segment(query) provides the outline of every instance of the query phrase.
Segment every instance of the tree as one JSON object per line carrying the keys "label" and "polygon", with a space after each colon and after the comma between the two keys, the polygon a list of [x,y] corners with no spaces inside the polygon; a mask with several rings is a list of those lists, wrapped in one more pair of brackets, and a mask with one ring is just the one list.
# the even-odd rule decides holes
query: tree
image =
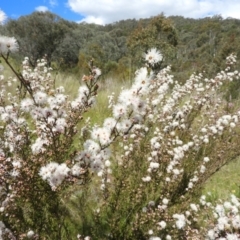
{"label": "tree", "polygon": [[76,27],[77,25],[69,22],[50,12],[33,12],[31,15],[23,16],[16,20],[9,20],[6,24],[6,28],[9,34],[16,37],[19,43],[20,47],[20,53],[24,56],[28,56],[30,60],[30,65],[35,66],[38,59],[43,58],[41,57],[46,56],[49,65],[52,60],[52,56],[57,47],[62,41],[66,35],[71,29]]}
{"label": "tree", "polygon": [[176,30],[171,20],[167,18],[162,15],[157,16],[152,18],[149,24],[145,27],[140,24],[132,33],[128,39],[127,44],[131,52],[135,56],[135,60],[140,58],[140,53],[145,52],[149,49],[155,47],[161,50],[164,54],[167,59],[172,59],[168,57],[173,56],[174,50],[178,43]]}

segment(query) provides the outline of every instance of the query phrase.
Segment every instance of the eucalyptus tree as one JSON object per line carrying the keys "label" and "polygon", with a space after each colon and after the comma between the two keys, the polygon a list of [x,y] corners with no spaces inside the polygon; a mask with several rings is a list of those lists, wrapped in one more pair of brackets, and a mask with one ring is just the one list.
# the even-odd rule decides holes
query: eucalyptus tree
{"label": "eucalyptus tree", "polygon": [[22,16],[16,20],[12,19],[8,20],[5,27],[10,35],[14,36],[18,40],[20,48],[20,53],[25,56],[29,57],[30,63],[33,67],[36,65],[37,60],[45,56],[49,64],[50,64],[52,60],[52,56],[57,47],[63,40],[66,35],[73,29],[77,27],[76,23],[66,21],[57,15],[50,12],[33,12],[31,15]]}
{"label": "eucalyptus tree", "polygon": [[177,33],[173,23],[170,19],[161,14],[155,17],[151,18],[150,22],[145,26],[141,24],[141,20],[139,25],[132,33],[129,37],[127,42],[127,46],[128,46],[136,61],[141,59],[140,53],[148,51],[147,50],[154,47],[160,49],[164,55],[167,59],[171,59],[175,54],[175,48],[178,42],[177,39]]}

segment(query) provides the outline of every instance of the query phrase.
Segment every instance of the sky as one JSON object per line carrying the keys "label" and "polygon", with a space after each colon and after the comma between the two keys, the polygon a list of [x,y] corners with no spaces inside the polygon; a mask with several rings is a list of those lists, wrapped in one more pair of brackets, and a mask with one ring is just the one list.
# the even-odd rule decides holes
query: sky
{"label": "sky", "polygon": [[166,16],[171,16],[175,15],[192,18],[199,18],[210,17],[216,15],[220,15],[224,18],[231,17],[240,19],[240,0],[0,0],[0,23],[4,23],[8,19],[16,19],[21,16],[30,14],[35,11],[50,11],[69,21],[93,23],[104,25],[104,24],[113,23],[120,20],[129,19],[133,19],[148,18],[162,13]]}

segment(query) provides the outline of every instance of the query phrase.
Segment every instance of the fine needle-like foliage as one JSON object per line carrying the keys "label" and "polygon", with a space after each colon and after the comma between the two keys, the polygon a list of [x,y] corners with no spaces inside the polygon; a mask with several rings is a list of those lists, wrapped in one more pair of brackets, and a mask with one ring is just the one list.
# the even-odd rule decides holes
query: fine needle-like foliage
{"label": "fine needle-like foliage", "polygon": [[89,111],[95,103],[101,70],[94,66],[93,61],[89,61],[89,75],[84,75],[76,98],[66,95],[62,86],[57,86],[45,59],[38,60],[36,68],[32,69],[27,58],[23,60],[21,73],[14,69],[9,60],[10,53],[17,50],[18,46],[14,38],[0,37],[0,56],[16,75],[14,79],[6,79],[1,74],[0,110],[0,239],[110,239],[115,240],[148,239],[153,240],[168,239],[240,239],[240,218],[239,213],[240,203],[236,196],[232,196],[230,201],[215,203],[209,202],[206,196],[201,196],[201,190],[207,180],[224,165],[240,154],[239,141],[240,126],[239,125],[240,111],[234,106],[228,107],[222,95],[222,87],[226,88],[228,82],[239,80],[240,74],[234,68],[236,57],[233,53],[226,60],[226,68],[210,79],[202,74],[194,74],[181,85],[171,74],[171,66],[160,69],[163,57],[157,49],[153,48],[143,55],[146,65],[137,71],[131,87],[122,89],[117,99],[109,96],[109,107],[112,113],[101,122],[90,124]]}

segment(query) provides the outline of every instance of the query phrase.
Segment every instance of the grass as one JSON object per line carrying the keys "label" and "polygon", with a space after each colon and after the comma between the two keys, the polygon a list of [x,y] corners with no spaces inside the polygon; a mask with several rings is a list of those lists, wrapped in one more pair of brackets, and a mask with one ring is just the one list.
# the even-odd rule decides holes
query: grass
{"label": "grass", "polygon": [[[102,124],[105,118],[110,117],[111,115],[111,109],[108,108],[108,96],[110,96],[113,92],[115,95],[115,101],[117,97],[122,88],[123,87],[127,87],[131,85],[130,81],[126,82],[121,82],[117,79],[114,79],[110,78],[104,79],[100,78],[99,83],[99,87],[95,106],[89,110],[85,115],[84,113],[84,118],[90,117],[92,123]],[[69,96],[70,99],[74,99],[77,95],[78,91],[78,88],[83,84],[81,80],[82,76],[78,76],[71,74],[58,73],[56,76],[56,86],[63,86],[65,89],[65,94]],[[53,72],[53,77],[55,77],[54,73]]]}
{"label": "grass", "polygon": [[230,194],[234,194],[239,197],[240,197],[240,157],[239,157],[223,167],[210,178],[207,182],[205,187],[203,191],[203,194],[208,195],[210,199],[210,200],[214,201],[218,199],[228,199]]}

